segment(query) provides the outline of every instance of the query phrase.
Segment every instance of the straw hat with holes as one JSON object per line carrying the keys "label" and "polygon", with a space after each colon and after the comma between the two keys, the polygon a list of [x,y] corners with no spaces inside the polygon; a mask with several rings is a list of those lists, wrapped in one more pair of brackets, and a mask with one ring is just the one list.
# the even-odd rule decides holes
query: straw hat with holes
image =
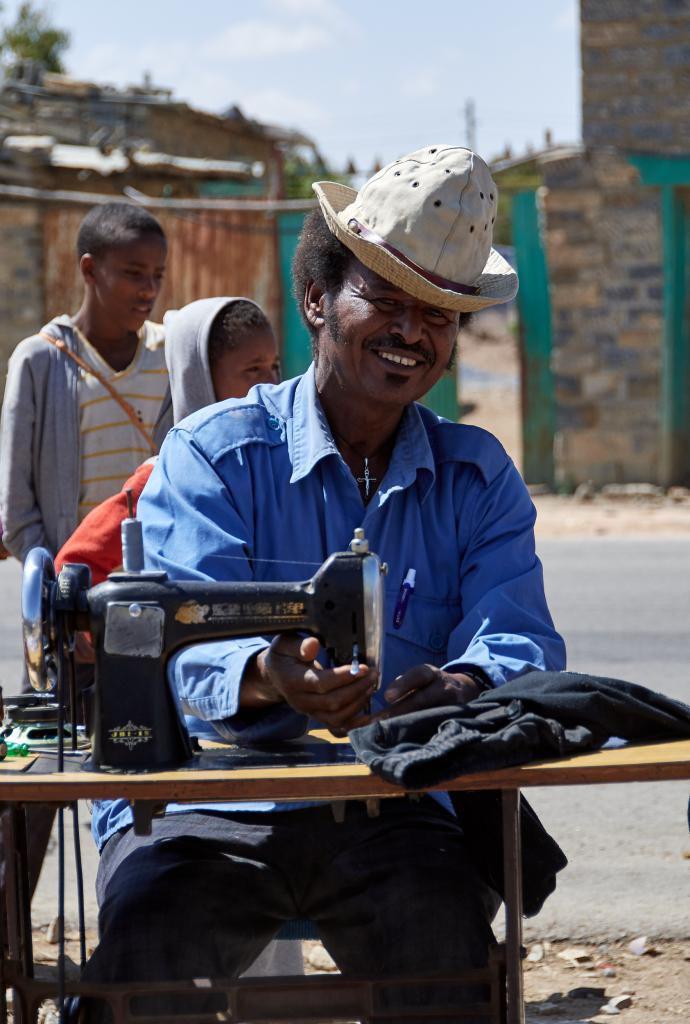
{"label": "straw hat with holes", "polygon": [[518,289],[517,273],[491,245],[492,231],[497,209],[498,192],[485,162],[468,148],[438,144],[421,149],[391,163],[366,182],[359,192],[338,183],[316,182],[313,187],[330,231],[365,265],[412,296],[443,308],[471,312],[513,299]]}

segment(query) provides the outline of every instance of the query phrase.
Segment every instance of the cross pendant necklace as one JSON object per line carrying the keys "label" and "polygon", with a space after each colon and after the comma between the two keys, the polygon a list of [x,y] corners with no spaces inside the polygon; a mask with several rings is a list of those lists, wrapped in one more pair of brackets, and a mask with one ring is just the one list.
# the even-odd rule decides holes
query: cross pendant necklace
{"label": "cross pendant necklace", "polygon": [[358,484],[364,484],[365,492],[365,499],[368,500],[370,496],[370,487],[372,483],[376,483],[378,479],[371,475],[369,468],[369,462],[368,457],[363,456],[364,466],[364,476],[355,478]]}
{"label": "cross pendant necklace", "polygon": [[[333,431],[334,436],[338,437],[355,455],[363,461],[363,475],[359,476],[355,476],[355,480],[359,486],[364,486],[364,501],[368,502],[370,498],[376,490],[375,486],[378,482],[378,478],[374,476],[371,472],[369,464],[370,456],[362,455],[350,442],[335,431]],[[370,457],[376,457],[376,452]]]}

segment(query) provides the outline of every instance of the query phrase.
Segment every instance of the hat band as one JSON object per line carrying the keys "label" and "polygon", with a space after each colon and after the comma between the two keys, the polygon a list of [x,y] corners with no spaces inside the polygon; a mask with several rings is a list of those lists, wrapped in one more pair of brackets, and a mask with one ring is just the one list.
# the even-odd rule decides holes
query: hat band
{"label": "hat band", "polygon": [[479,289],[475,286],[470,286],[451,281],[424,269],[415,263],[381,237],[352,217],[348,222],[348,227],[361,238],[378,246],[385,250],[432,285],[447,290],[466,295],[479,295]]}

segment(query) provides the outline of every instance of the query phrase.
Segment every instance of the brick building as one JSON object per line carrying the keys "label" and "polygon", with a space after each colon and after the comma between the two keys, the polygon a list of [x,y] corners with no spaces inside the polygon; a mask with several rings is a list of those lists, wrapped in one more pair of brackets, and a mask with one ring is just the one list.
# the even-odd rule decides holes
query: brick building
{"label": "brick building", "polygon": [[664,484],[687,483],[690,478],[690,352],[686,244],[690,198],[690,0],[581,0],[582,114],[583,146],[546,154],[540,161],[543,183],[537,198],[548,273],[554,408],[553,476],[557,484],[571,486],[589,478],[597,483],[646,480]]}

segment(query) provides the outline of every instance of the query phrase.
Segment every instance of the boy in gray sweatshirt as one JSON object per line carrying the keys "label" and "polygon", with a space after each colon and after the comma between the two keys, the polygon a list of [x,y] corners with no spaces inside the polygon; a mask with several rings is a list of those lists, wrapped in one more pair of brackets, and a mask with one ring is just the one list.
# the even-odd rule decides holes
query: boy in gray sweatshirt
{"label": "boy in gray sweatshirt", "polygon": [[146,455],[157,449],[171,423],[162,328],[148,320],[162,283],[167,251],[166,237],[158,221],[145,210],[124,202],[110,202],[89,210],[78,231],[77,252],[86,294],[77,314],[57,316],[35,335],[20,342],[10,359],[0,427],[0,514],[4,547],[22,562],[30,547],[43,546],[54,555],[93,505],[117,490]]}

